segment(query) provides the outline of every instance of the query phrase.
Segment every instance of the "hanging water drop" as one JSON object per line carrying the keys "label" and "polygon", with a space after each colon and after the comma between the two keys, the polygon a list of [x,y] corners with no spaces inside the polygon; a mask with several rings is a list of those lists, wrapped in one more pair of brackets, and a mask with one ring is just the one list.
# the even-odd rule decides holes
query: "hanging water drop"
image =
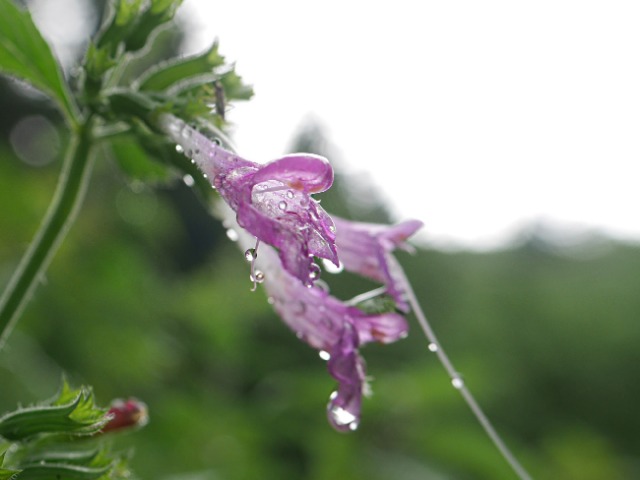
{"label": "hanging water drop", "polygon": [[258,270],[256,270],[251,276],[250,274],[250,279],[254,282],[258,284],[263,283],[265,279],[265,275],[262,271]]}
{"label": "hanging water drop", "polygon": [[324,350],[320,350],[319,352],[319,356],[322,360],[327,361],[331,358],[331,357],[330,353]]}
{"label": "hanging water drop", "polygon": [[182,146],[180,145],[176,145],[175,150],[179,153],[183,153],[183,151],[184,151]]}
{"label": "hanging water drop", "polygon": [[333,402],[337,396],[337,392],[333,392],[328,409],[328,416],[330,421],[335,428],[340,431],[354,431],[358,428],[359,422],[357,416],[342,407],[333,404]]}
{"label": "hanging water drop", "polygon": [[310,265],[309,274],[309,280],[313,282],[314,281],[320,278],[321,271],[320,267],[317,264],[313,263]]}
{"label": "hanging water drop", "polygon": [[429,343],[428,348],[431,352],[436,352],[440,349],[439,348],[437,344],[432,342],[433,343]]}
{"label": "hanging water drop", "polygon": [[280,201],[278,204],[278,208],[283,211],[287,209],[287,203],[284,201]]}
{"label": "hanging water drop", "polygon": [[344,269],[344,265],[340,261],[337,267],[333,262],[329,261],[331,260],[323,259],[322,262],[324,268],[328,273],[335,274],[341,273]]}
{"label": "hanging water drop", "polygon": [[246,260],[250,262],[253,262],[257,257],[257,250],[254,248],[250,248],[246,250],[244,255]]}
{"label": "hanging water drop", "polygon": [[459,389],[463,388],[464,384],[464,381],[459,377],[455,377],[453,378],[452,378],[451,382],[454,388]]}
{"label": "hanging water drop", "polygon": [[294,198],[294,194],[292,190],[288,190],[286,193],[287,198],[292,199]]}

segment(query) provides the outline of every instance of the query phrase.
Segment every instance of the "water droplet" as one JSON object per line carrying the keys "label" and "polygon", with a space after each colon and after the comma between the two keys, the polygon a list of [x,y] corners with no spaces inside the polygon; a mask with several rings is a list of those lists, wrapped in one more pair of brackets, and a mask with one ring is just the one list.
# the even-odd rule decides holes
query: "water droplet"
{"label": "water droplet", "polygon": [[288,190],[286,193],[287,198],[292,199],[294,198],[294,194],[292,190]]}
{"label": "water droplet", "polygon": [[275,298],[270,296],[270,297],[267,298],[267,303],[271,305],[274,305],[276,302]]}
{"label": "water droplet", "polygon": [[188,156],[186,157],[191,158],[193,155],[193,151],[190,149],[186,149],[185,152],[185,156]]}
{"label": "water droplet", "polygon": [[183,151],[184,151],[182,146],[180,145],[176,145],[175,150],[179,153],[183,153]]}
{"label": "water droplet", "polygon": [[257,257],[257,252],[255,248],[250,248],[246,250],[244,255],[246,260],[250,262],[254,261]]}
{"label": "water droplet", "polygon": [[330,353],[324,350],[320,350],[319,352],[319,356],[322,360],[327,361],[331,358],[331,357]]}
{"label": "water droplet", "polygon": [[312,263],[309,268],[309,280],[314,281],[320,278],[321,271],[320,267],[316,264]]}
{"label": "water droplet", "polygon": [[213,141],[216,145],[221,146],[222,144],[221,140],[217,137],[213,139]]}
{"label": "water droplet", "polygon": [[193,132],[192,130],[189,126],[185,125],[182,130],[182,136],[185,138],[189,138],[191,137]]}
{"label": "water droplet", "polygon": [[250,277],[250,279],[254,282],[259,284],[264,282],[265,278],[265,274],[261,271],[260,270],[256,270]]}
{"label": "water droplet", "polygon": [[326,259],[323,259],[322,262],[324,268],[328,273],[335,274],[341,273],[344,269],[344,265],[340,261],[337,267],[334,263]]}
{"label": "water droplet", "polygon": [[195,182],[194,178],[190,175],[189,174],[185,174],[183,177],[183,181],[188,187],[192,187],[195,183]]}
{"label": "water droplet", "polygon": [[[207,174],[203,174],[203,176],[206,180],[208,178]],[[193,160],[192,161],[193,163]]]}
{"label": "water droplet", "polygon": [[336,228],[335,225],[331,224],[328,228],[331,233],[335,233],[336,232]]}
{"label": "water droplet", "polygon": [[433,343],[429,343],[428,348],[431,352],[436,352],[440,349],[439,348],[437,344],[432,342]]}
{"label": "water droplet", "polygon": [[464,381],[459,377],[455,377],[453,378],[452,378],[451,382],[454,388],[459,389],[463,388],[464,384]]}
{"label": "water droplet", "polygon": [[200,154],[200,150],[199,149],[195,149],[194,154],[194,155],[198,155]]}
{"label": "water droplet", "polygon": [[284,201],[280,201],[278,204],[278,208],[283,211],[287,209],[287,203]]}
{"label": "water droplet", "polygon": [[238,233],[234,230],[232,229],[228,229],[226,232],[227,237],[232,241],[236,242],[239,238],[239,237]]}
{"label": "water droplet", "polygon": [[191,163],[194,164],[196,163],[194,159],[191,159]]}
{"label": "water droplet", "polygon": [[341,407],[335,405],[330,407],[328,411],[330,420],[334,427],[342,431],[355,431],[358,427],[358,418],[347,410]]}

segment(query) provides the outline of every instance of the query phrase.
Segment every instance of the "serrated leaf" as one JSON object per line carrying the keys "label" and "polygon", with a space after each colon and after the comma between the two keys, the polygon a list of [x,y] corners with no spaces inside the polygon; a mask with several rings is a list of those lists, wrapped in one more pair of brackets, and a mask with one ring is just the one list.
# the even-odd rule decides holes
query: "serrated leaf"
{"label": "serrated leaf", "polygon": [[139,90],[146,91],[163,91],[178,83],[186,80],[194,76],[198,76],[204,74],[212,74],[214,68],[224,64],[224,57],[219,54],[217,41],[208,49],[202,53],[197,55],[168,61],[161,63],[151,68],[141,75],[139,79],[135,82]]}
{"label": "serrated leaf", "polygon": [[47,404],[24,408],[9,413],[0,418],[0,436],[10,440],[22,440],[42,433],[53,433],[77,435],[87,435],[95,433],[100,430],[108,420],[105,409],[100,409],[95,406],[92,392],[89,388],[71,389],[65,382],[59,394],[55,400]]}
{"label": "serrated leaf", "polygon": [[59,66],[50,48],[41,35],[31,18],[29,12],[20,8],[11,0],[0,0],[0,72],[22,79],[52,97],[61,107],[70,122],[75,123],[77,116],[77,109],[70,93]]}

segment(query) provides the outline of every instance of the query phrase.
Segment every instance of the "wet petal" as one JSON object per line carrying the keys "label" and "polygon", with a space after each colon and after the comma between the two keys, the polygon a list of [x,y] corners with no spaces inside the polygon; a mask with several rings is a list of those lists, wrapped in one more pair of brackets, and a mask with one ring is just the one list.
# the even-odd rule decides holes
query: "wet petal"
{"label": "wet petal", "polygon": [[382,283],[387,287],[387,291],[396,301],[398,308],[404,311],[408,311],[405,295],[407,288],[405,284],[403,275],[399,275],[401,267],[391,253],[396,248],[402,248],[406,246],[406,240],[422,226],[422,222],[415,220],[410,220],[393,226],[349,221],[334,217],[334,221],[337,231],[336,242],[340,260],[347,270]]}
{"label": "wet petal", "polygon": [[271,162],[264,166],[256,176],[254,181],[257,183],[267,180],[277,180],[296,190],[308,193],[318,193],[326,190],[333,184],[333,170],[327,159],[321,156],[310,154],[299,154],[292,154]]}
{"label": "wet petal", "polygon": [[360,422],[362,397],[366,387],[365,364],[358,352],[358,345],[357,336],[351,325],[345,324],[340,339],[329,352],[331,356],[328,362],[328,369],[330,373],[338,382],[338,388],[331,396],[327,408],[327,414],[329,422],[336,430],[346,432],[356,430]]}

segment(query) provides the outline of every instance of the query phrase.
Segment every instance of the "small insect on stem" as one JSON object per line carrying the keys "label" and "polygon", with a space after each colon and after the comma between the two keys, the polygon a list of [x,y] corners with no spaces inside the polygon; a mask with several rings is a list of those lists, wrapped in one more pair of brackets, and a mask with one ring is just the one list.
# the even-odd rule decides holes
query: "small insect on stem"
{"label": "small insect on stem", "polygon": [[222,120],[225,120],[225,98],[224,89],[222,84],[220,80],[216,80],[213,84],[214,89],[215,93],[215,108],[216,114],[220,116]]}

